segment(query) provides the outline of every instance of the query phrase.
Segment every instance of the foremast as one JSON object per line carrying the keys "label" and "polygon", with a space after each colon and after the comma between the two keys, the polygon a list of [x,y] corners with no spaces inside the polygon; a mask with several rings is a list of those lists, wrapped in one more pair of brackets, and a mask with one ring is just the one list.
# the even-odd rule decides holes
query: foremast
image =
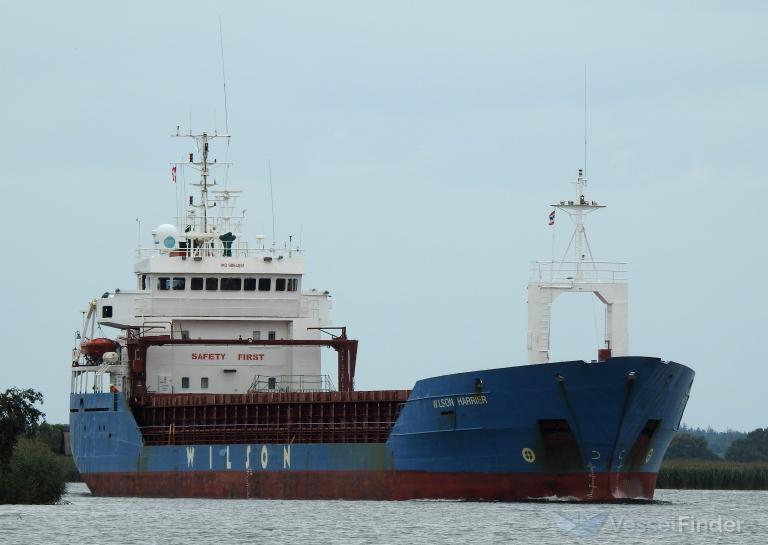
{"label": "foremast", "polygon": [[606,207],[586,198],[587,177],[580,168],[575,184],[576,196],[575,200],[560,201],[551,205],[553,210],[550,216],[550,225],[554,225],[555,211],[559,210],[567,214],[572,221],[574,229],[562,259],[545,262],[533,262],[532,267],[532,276],[528,286],[528,331],[527,346],[529,363],[546,363],[550,361],[551,306],[555,299],[562,293],[593,293],[605,306],[605,323],[604,344],[598,352],[598,359],[603,360],[613,356],[628,356],[628,287],[626,281],[626,263],[596,261],[593,256],[584,224],[585,216]]}

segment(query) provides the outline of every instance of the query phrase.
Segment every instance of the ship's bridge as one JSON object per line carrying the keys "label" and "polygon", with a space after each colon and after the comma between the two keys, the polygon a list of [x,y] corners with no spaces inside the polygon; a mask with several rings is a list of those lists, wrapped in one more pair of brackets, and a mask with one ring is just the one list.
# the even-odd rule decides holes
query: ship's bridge
{"label": "ship's bridge", "polygon": [[[297,250],[264,250],[233,253],[227,256],[211,252],[196,259],[188,252],[146,249],[135,266],[137,289],[108,292],[93,302],[93,313],[97,324],[125,330],[133,329],[144,335],[168,336],[172,339],[239,339],[270,340],[320,338],[315,328],[329,324],[330,295],[327,291],[301,290],[305,261]],[[154,347],[151,361],[147,365],[147,386],[153,391],[198,391],[243,392],[249,388],[256,375],[316,378],[320,376],[320,348],[271,346],[240,349],[229,347],[179,347]],[[194,359],[198,356],[205,356],[201,362]],[[207,361],[213,354],[219,359]]]}
{"label": "ship's bridge", "polygon": [[[199,183],[177,183],[177,206],[175,224],[165,223],[152,230],[152,246],[137,249],[135,289],[110,291],[91,301],[83,316],[83,340],[73,354],[74,366],[108,365],[119,371],[112,372],[111,384],[120,388],[130,356],[126,346],[140,338],[179,341],[180,345],[154,346],[143,363],[142,380],[148,392],[203,392],[234,393],[247,391],[264,376],[269,384],[293,384],[293,377],[300,377],[297,384],[317,381],[321,371],[320,345],[300,343],[320,340],[320,328],[329,325],[330,293],[302,287],[305,259],[291,236],[285,245],[276,244],[273,224],[272,243],[267,247],[261,234],[249,240],[244,234],[245,211],[235,207],[240,191],[226,186],[220,190],[213,173],[218,168],[228,165],[209,159],[209,141],[228,136],[203,134],[187,135],[195,140],[198,154],[190,153],[186,162],[172,164],[172,182],[185,181],[185,170],[199,172]],[[111,335],[100,330],[103,325],[121,330],[114,338],[96,338],[98,325],[100,335]],[[197,197],[187,193],[187,184],[200,190]],[[109,355],[98,347],[107,346]],[[226,341],[241,343],[231,346]]]}
{"label": "ship's bridge", "polygon": [[319,301],[328,299],[327,291],[308,290],[302,291],[302,278],[306,263],[298,251],[265,251],[230,256],[208,256],[197,261],[186,256],[153,253],[140,259],[135,265],[136,289],[128,291],[117,290],[97,300],[97,319],[100,324],[119,328],[140,327],[149,318],[193,319],[210,318],[286,319],[311,316],[320,319],[321,310]]}

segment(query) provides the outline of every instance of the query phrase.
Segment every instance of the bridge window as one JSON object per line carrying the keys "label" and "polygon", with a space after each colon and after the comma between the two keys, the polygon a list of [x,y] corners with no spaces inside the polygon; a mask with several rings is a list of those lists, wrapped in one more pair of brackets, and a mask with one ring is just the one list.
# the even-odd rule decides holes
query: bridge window
{"label": "bridge window", "polygon": [[261,291],[270,291],[271,289],[271,278],[259,278],[258,283],[258,290]]}
{"label": "bridge window", "polygon": [[275,283],[275,287],[276,291],[285,291],[286,289],[286,279],[284,278],[277,278]]}
{"label": "bridge window", "polygon": [[254,330],[253,332],[252,339],[255,340],[260,340],[261,338],[261,332],[258,330]]}
{"label": "bridge window", "polygon": [[204,281],[202,277],[195,277],[191,278],[191,290],[193,290],[198,291],[203,289]]}
{"label": "bridge window", "polygon": [[213,277],[209,277],[205,279],[205,284],[206,290],[210,291],[214,291],[218,290],[218,278]]}
{"label": "bridge window", "polygon": [[174,277],[172,281],[172,289],[175,290],[184,290],[185,288],[185,280],[187,280],[183,277]]}
{"label": "bridge window", "polygon": [[190,386],[190,381],[189,377],[182,377],[181,382],[181,387],[184,389],[188,389]]}
{"label": "bridge window", "polygon": [[201,380],[200,385],[201,389],[207,389],[209,384],[209,380],[208,377],[201,377]]}
{"label": "bridge window", "polygon": [[276,332],[274,331],[269,331],[268,334],[268,340],[276,340]]}
{"label": "bridge window", "polygon": [[290,278],[292,279],[288,279],[287,286],[287,291],[297,291],[298,285],[298,279],[294,278]]}
{"label": "bridge window", "polygon": [[142,274],[141,277],[141,285],[140,289],[142,290],[146,290],[147,288],[147,276],[146,274]]}
{"label": "bridge window", "polygon": [[234,277],[236,278],[222,278],[221,281],[220,289],[224,291],[240,291],[241,287],[242,279]]}
{"label": "bridge window", "polygon": [[171,279],[168,277],[159,277],[157,287],[158,285],[158,290],[170,290],[171,288]]}
{"label": "bridge window", "polygon": [[102,318],[111,318],[113,315],[113,309],[111,305],[106,305],[102,307]]}
{"label": "bridge window", "polygon": [[246,291],[255,291],[256,289],[256,278],[245,278],[243,281],[243,290]]}

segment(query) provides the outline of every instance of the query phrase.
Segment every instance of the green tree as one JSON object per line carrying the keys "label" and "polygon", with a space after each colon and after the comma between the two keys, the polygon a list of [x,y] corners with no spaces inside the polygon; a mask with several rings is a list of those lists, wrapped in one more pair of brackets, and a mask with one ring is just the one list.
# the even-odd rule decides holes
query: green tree
{"label": "green tree", "polygon": [[15,446],[10,462],[4,476],[4,482],[0,490],[0,503],[31,504],[45,504],[56,503],[64,493],[66,487],[64,473],[54,454],[45,443],[25,437],[20,439]]}
{"label": "green tree", "polygon": [[738,462],[757,462],[768,461],[768,428],[759,428],[749,433],[744,437],[733,442],[726,452],[726,459]]}
{"label": "green tree", "polygon": [[727,429],[723,431],[714,430],[711,426],[706,428],[693,428],[683,424],[680,429],[681,432],[686,432],[696,436],[700,436],[705,437],[710,448],[716,455],[723,457],[731,443],[738,439],[742,438],[747,434],[735,430]]}
{"label": "green tree", "polygon": [[24,434],[29,435],[34,434],[38,428],[38,422],[45,415],[35,407],[35,403],[42,403],[43,397],[41,393],[31,389],[10,388],[0,395],[0,476],[6,470],[11,459],[16,442],[19,436]]}
{"label": "green tree", "polygon": [[678,433],[672,441],[665,456],[665,459],[695,459],[710,460],[718,458],[709,447],[706,438],[699,436],[695,436],[689,433]]}
{"label": "green tree", "polygon": [[40,425],[36,435],[38,440],[48,445],[54,454],[60,455],[64,455],[64,432],[65,426],[60,424],[55,424],[51,425],[44,421]]}
{"label": "green tree", "polygon": [[[60,499],[65,490],[65,479],[61,466],[47,442],[32,439],[40,427],[39,422],[45,415],[34,405],[43,401],[43,394],[31,389],[10,388],[0,395],[0,503],[54,503]],[[55,442],[54,434],[46,424],[48,438]]]}

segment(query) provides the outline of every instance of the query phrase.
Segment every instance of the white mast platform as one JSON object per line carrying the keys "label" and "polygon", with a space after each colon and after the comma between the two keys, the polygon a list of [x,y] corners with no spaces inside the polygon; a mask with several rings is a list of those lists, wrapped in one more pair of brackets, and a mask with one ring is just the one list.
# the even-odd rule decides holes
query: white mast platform
{"label": "white mast platform", "polygon": [[568,214],[574,224],[574,230],[562,260],[558,261],[532,263],[531,279],[528,285],[528,336],[527,343],[529,363],[548,363],[550,359],[551,306],[554,300],[563,293],[593,293],[605,306],[605,347],[598,351],[598,359],[602,361],[612,356],[627,356],[629,351],[628,324],[628,286],[626,282],[626,263],[599,262],[594,260],[584,226],[584,216],[605,207],[596,202],[587,200],[585,196],[586,177],[580,168],[576,183],[576,200],[562,201],[551,206]]}

